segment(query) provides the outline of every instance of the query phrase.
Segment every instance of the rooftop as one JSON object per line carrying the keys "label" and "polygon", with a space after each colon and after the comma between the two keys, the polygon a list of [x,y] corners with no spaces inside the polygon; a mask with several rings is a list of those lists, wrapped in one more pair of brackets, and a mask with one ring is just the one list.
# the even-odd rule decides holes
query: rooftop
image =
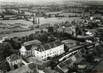
{"label": "rooftop", "polygon": [[20,59],[21,57],[20,56],[16,54],[11,54],[13,55],[9,56],[10,61],[14,61]]}
{"label": "rooftop", "polygon": [[22,45],[26,46],[33,45],[38,45],[42,43],[38,40],[33,40],[31,41],[26,42]]}
{"label": "rooftop", "polygon": [[79,41],[69,39],[67,40],[63,40],[62,43],[64,43],[66,46],[71,47],[77,46],[77,42]]}
{"label": "rooftop", "polygon": [[61,45],[62,43],[59,41],[55,41],[57,42],[53,42],[45,44],[44,44],[37,46],[37,49],[36,50],[40,52],[53,48]]}
{"label": "rooftop", "polygon": [[30,50],[31,49],[33,45],[40,45],[42,43],[38,40],[33,40],[31,41],[26,42],[23,44],[26,48],[26,50]]}
{"label": "rooftop", "polygon": [[31,70],[29,67],[24,65],[24,66],[21,67],[15,70],[8,72],[9,73],[24,73],[32,71]]}
{"label": "rooftop", "polygon": [[59,14],[63,12],[58,11],[60,12],[48,12],[45,14]]}
{"label": "rooftop", "polygon": [[30,63],[33,63],[37,65],[43,65],[44,61],[41,60],[35,57],[30,57],[26,59],[28,60],[27,61]]}

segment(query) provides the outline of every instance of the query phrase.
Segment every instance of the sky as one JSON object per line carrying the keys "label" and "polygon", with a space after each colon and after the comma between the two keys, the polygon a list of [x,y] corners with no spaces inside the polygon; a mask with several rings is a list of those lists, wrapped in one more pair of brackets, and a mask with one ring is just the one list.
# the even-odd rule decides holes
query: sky
{"label": "sky", "polygon": [[103,0],[0,0],[0,1],[9,2],[36,2],[34,3],[43,2],[56,2],[69,1],[103,1]]}
{"label": "sky", "polygon": [[7,2],[36,2],[34,3],[43,2],[53,2],[64,1],[62,0],[0,0],[0,1]]}
{"label": "sky", "polygon": [[[20,3],[33,3],[33,4],[43,4],[43,3],[48,3],[49,2],[63,3],[63,2],[68,1],[69,2],[69,1],[83,1],[84,2],[84,1],[98,1],[99,2],[99,1],[103,1],[103,0],[0,0],[0,1],[2,1],[2,2],[20,2]],[[102,3],[100,2],[100,3]]]}

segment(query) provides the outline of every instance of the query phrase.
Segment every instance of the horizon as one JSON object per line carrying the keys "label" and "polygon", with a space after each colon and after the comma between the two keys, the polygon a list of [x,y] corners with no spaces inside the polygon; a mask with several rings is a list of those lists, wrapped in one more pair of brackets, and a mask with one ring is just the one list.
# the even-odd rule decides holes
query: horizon
{"label": "horizon", "polygon": [[102,1],[103,1],[103,0],[0,0],[2,2],[22,2],[20,3],[25,2],[32,2],[36,3],[47,2],[62,2],[69,1],[67,2],[72,1],[85,2],[88,1],[99,1],[97,2]]}
{"label": "horizon", "polygon": [[103,0],[0,0],[1,4],[0,2],[1,6],[3,3],[2,3],[3,1],[5,5],[6,2],[6,4],[15,2],[13,3],[20,3],[24,4],[22,3],[27,4],[28,3],[29,4],[40,5],[53,3],[56,4],[54,3],[59,4],[68,4],[72,5],[73,3],[76,4],[77,3],[78,5],[78,3],[82,4],[83,2],[83,4],[92,5],[103,5]]}

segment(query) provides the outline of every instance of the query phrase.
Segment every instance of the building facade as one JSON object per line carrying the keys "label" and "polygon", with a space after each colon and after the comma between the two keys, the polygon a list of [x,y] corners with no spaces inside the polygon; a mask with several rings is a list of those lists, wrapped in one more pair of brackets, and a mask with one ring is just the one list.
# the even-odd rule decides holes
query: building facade
{"label": "building facade", "polygon": [[31,40],[33,41],[26,42],[21,46],[20,50],[19,50],[21,55],[25,57],[29,57],[34,55],[33,54],[32,47],[41,43],[40,41],[36,40]]}
{"label": "building facade", "polygon": [[[64,51],[64,44],[61,43],[62,43],[57,41],[55,42],[46,43],[46,44],[40,44],[40,42],[37,43],[37,42],[36,43],[34,41],[32,43],[29,41],[29,44],[24,45],[21,47],[20,52],[22,56],[25,56],[25,57],[30,57],[30,56],[33,56],[39,59],[47,59],[48,57],[53,57],[62,54],[66,51]],[[34,44],[35,43],[35,44]]]}
{"label": "building facade", "polygon": [[21,57],[21,56],[14,54],[12,54],[12,55],[6,58],[6,59],[9,64],[11,70],[13,70],[17,68],[21,67],[21,66],[23,62],[21,61],[23,61]]}
{"label": "building facade", "polygon": [[46,47],[42,46],[38,48],[39,47],[34,47],[32,48],[33,54],[34,56],[40,59],[47,59],[48,57],[52,57],[63,54],[65,52],[64,49],[64,44],[59,44],[57,45],[54,43],[56,45],[51,47],[51,45],[48,46],[48,50]]}

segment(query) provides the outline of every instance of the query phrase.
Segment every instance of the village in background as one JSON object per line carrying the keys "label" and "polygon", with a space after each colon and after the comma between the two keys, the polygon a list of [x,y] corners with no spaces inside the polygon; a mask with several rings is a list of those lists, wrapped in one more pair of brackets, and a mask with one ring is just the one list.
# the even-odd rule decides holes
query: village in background
{"label": "village in background", "polygon": [[0,2],[0,73],[94,73],[103,72],[103,20],[103,5],[100,3],[103,1],[84,1],[86,2],[80,1],[65,1],[62,3],[55,3],[53,2],[45,4],[46,3],[38,5],[40,4],[27,3],[9,2]]}

